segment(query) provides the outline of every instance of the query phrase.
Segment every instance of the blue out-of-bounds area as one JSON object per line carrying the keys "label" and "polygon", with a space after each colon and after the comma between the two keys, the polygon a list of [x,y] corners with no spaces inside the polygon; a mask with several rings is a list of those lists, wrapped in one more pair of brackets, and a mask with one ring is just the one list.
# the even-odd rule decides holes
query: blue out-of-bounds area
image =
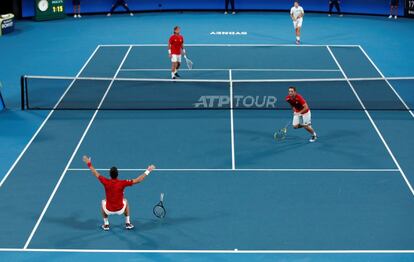
{"label": "blue out-of-bounds area", "polygon": [[[295,37],[288,13],[241,13],[226,16],[218,13],[156,13],[107,16],[98,15],[43,22],[17,21],[15,32],[0,38],[2,92],[7,108],[0,112],[0,179],[11,174],[0,186],[1,204],[0,225],[0,260],[70,260],[209,261],[213,260],[234,261],[412,261],[414,228],[411,222],[414,216],[412,146],[413,114],[405,107],[414,108],[413,79],[405,78],[414,76],[414,53],[410,52],[414,42],[411,32],[414,20],[352,15],[328,17],[324,14],[309,14],[305,17],[301,47],[294,46]],[[166,43],[174,25],[181,25],[188,51],[200,71],[183,71],[183,77],[227,79],[227,69],[236,69],[232,76],[234,80],[302,78],[339,78],[324,95],[336,101],[346,100],[355,106],[354,111],[316,110],[312,112],[314,125],[321,138],[316,144],[307,143],[308,134],[292,129],[284,142],[275,144],[272,137],[275,128],[283,125],[290,116],[286,110],[150,111],[100,111],[86,110],[64,111],[20,110],[20,75],[76,76],[88,77],[163,78],[169,65]],[[124,170],[120,173],[126,178],[131,178],[153,161],[160,167],[145,183],[127,191],[134,214],[135,232],[123,232],[114,218],[114,229],[105,236],[99,229],[100,220],[96,205],[102,197],[103,191],[79,159],[84,154],[92,154],[96,165],[105,176],[111,162]],[[127,87],[116,81],[105,80],[94,86],[97,95],[92,99],[97,105],[110,84],[109,99]],[[167,219],[161,223],[152,216],[151,210],[161,191],[166,192],[169,211]],[[257,92],[254,85],[235,82],[232,87],[236,95]],[[298,86],[311,101],[318,100],[311,92],[318,84],[297,82]],[[382,110],[381,104],[394,100],[398,111]],[[344,78],[375,78],[377,82],[348,81]],[[146,74],[139,69],[162,69]],[[75,80],[74,88],[82,87],[82,80]],[[202,69],[217,69],[213,73]],[[364,104],[369,110],[361,110]]]}

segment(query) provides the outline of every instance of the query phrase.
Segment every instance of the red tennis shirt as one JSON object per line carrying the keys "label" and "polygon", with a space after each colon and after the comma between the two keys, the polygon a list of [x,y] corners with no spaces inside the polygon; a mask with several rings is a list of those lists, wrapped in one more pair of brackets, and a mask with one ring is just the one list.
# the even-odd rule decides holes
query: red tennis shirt
{"label": "red tennis shirt", "polygon": [[174,35],[171,36],[169,40],[169,43],[171,47],[171,54],[176,55],[180,55],[181,53],[182,48],[184,43],[184,39],[183,36],[174,34]]}
{"label": "red tennis shirt", "polygon": [[106,209],[109,211],[115,212],[121,210],[123,207],[124,191],[125,187],[132,186],[133,184],[132,180],[127,180],[109,179],[103,176],[99,176],[99,180],[103,185],[105,189],[106,197]]}
{"label": "red tennis shirt", "polygon": [[[293,98],[292,97],[288,95],[286,98],[286,100],[293,108],[295,112],[299,112],[303,109],[305,104],[307,103],[305,99],[299,94],[295,94],[297,95]],[[309,112],[309,108],[305,113]]]}

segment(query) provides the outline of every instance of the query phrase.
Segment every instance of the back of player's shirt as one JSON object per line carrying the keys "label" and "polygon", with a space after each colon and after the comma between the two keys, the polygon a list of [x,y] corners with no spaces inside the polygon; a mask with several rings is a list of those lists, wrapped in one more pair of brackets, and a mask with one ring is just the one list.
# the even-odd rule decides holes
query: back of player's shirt
{"label": "back of player's shirt", "polygon": [[117,211],[122,209],[123,207],[124,191],[125,187],[132,186],[133,184],[132,180],[124,180],[112,179],[108,179],[103,176],[99,176],[99,181],[104,185],[106,196],[106,208],[110,211]]}

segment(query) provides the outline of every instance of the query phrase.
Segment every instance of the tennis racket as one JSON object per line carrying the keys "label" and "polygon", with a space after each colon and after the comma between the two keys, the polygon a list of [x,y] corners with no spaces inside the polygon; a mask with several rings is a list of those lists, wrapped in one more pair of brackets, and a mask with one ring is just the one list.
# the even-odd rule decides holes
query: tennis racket
{"label": "tennis racket", "polygon": [[154,206],[153,211],[154,215],[159,218],[164,218],[166,214],[166,211],[163,204],[164,193],[161,193],[160,198],[160,202]]}
{"label": "tennis racket", "polygon": [[191,70],[193,69],[193,63],[185,54],[184,56],[188,69]]}
{"label": "tennis racket", "polygon": [[287,135],[288,125],[289,127],[290,122],[290,120],[284,127],[278,130],[274,133],[274,137],[275,141],[281,141],[285,139]]}

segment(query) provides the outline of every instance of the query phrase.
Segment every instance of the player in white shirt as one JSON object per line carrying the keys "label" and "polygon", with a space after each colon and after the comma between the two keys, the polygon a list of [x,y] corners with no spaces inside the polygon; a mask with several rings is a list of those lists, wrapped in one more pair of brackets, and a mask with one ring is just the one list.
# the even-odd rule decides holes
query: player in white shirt
{"label": "player in white shirt", "polygon": [[290,15],[292,19],[295,30],[296,36],[296,44],[300,45],[300,36],[302,24],[303,23],[304,9],[300,6],[298,1],[295,1],[294,4],[295,5],[291,8]]}

